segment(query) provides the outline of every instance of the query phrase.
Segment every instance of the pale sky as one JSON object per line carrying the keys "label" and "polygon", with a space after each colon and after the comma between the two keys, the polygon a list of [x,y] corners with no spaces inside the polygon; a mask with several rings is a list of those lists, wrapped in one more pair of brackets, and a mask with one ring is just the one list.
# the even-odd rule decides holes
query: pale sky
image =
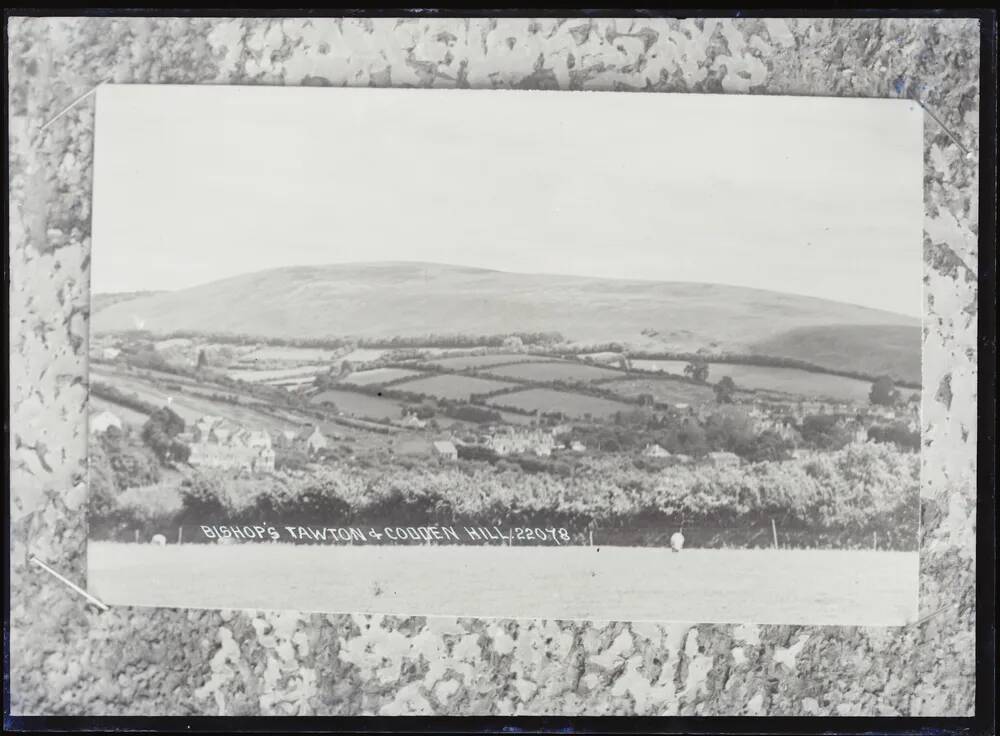
{"label": "pale sky", "polygon": [[922,304],[922,110],[909,100],[601,92],[549,92],[344,88],[106,85],[97,91],[92,272],[94,293],[182,288],[248,272],[293,265],[378,261],[426,261],[520,272],[730,284],[820,297],[920,316]]}

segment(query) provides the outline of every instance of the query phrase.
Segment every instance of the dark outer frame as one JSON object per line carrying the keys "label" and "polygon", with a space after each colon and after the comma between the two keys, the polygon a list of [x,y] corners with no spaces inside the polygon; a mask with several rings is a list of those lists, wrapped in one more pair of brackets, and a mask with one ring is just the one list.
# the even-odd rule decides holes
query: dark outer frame
{"label": "dark outer frame", "polygon": [[[44,606],[55,606],[60,612],[81,611],[82,620],[72,622],[71,629],[92,628],[96,614],[45,581],[29,583],[12,574],[5,592],[5,726],[17,730],[119,730],[178,729],[204,731],[414,730],[444,732],[524,731],[746,733],[787,731],[803,733],[872,731],[882,733],[988,733],[995,724],[995,552],[996,308],[995,188],[996,156],[996,16],[987,10],[860,10],[831,12],[747,10],[704,13],[704,7],[690,15],[749,18],[780,17],[974,17],[980,19],[980,96],[979,227],[978,303],[988,308],[978,310],[978,442],[976,526],[976,641],[977,667],[975,713],[973,717],[889,718],[730,718],[696,719],[681,715],[665,718],[594,719],[590,717],[513,718],[508,717],[436,718],[348,718],[335,721],[306,717],[294,719],[263,717],[224,719],[205,717],[180,718],[11,716],[11,591],[34,596]],[[622,12],[561,9],[554,11],[529,10],[532,16],[660,18],[661,12]],[[44,519],[14,519],[14,531],[5,552],[10,566],[24,566],[17,554],[17,536],[37,534]],[[435,17],[480,16],[479,12],[383,10],[370,15]],[[244,15],[237,10],[170,9],[169,16],[227,17]],[[80,14],[125,16],[156,15],[146,10],[90,10]],[[67,520],[59,518],[51,532],[72,542],[76,534]],[[48,493],[47,505],[59,517],[72,510]],[[489,11],[490,17],[520,17],[528,10]],[[936,519],[926,516],[945,513],[924,503],[925,523],[931,527]],[[290,10],[250,13],[256,17],[298,15]],[[13,14],[46,15],[49,9],[31,9]],[[11,152],[8,148],[8,186],[12,184]],[[962,271],[961,258],[943,267]],[[16,413],[6,431],[17,432]],[[362,13],[340,11],[338,16],[356,16]],[[940,614],[928,610],[927,622]],[[311,17],[324,17],[327,13],[308,12]],[[676,9],[669,16],[689,14]],[[69,571],[80,568],[70,561]]]}

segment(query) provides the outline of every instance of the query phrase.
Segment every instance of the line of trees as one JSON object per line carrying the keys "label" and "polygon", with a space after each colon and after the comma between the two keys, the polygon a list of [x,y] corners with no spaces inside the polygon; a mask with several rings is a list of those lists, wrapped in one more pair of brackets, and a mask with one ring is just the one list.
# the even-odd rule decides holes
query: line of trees
{"label": "line of trees", "polygon": [[159,341],[173,339],[189,339],[215,343],[240,345],[257,344],[281,347],[316,348],[334,350],[353,347],[364,348],[425,347],[433,348],[496,347],[523,345],[543,346],[565,342],[562,334],[555,331],[518,331],[506,333],[477,335],[460,333],[430,333],[414,336],[371,337],[331,336],[309,337],[298,337],[268,336],[248,333],[214,332],[194,330],[177,330],[161,333],[138,329],[111,333],[97,333],[101,335],[113,334],[132,341]]}
{"label": "line of trees", "polygon": [[147,415],[153,414],[158,408],[155,404],[142,400],[136,395],[127,393],[113,386],[97,381],[90,381],[90,391],[91,395]]}
{"label": "line of trees", "polygon": [[[705,362],[787,368],[796,369],[808,372],[833,375],[865,381],[875,381],[883,377],[876,374],[832,368],[800,359],[778,356],[749,353],[719,352],[721,353],[664,351],[632,350],[620,343],[607,343],[582,347],[573,347],[561,346],[560,351],[567,356],[577,356],[585,354],[601,352],[613,352],[625,354],[629,360],[660,360],[679,361],[694,364]],[[902,388],[921,389],[921,384],[896,377],[888,376],[894,383]]]}

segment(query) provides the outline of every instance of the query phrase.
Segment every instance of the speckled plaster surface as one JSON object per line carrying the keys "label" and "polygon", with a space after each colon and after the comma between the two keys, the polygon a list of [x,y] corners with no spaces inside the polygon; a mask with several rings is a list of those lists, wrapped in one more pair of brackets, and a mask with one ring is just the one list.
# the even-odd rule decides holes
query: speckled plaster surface
{"label": "speckled plaster surface", "polygon": [[[976,20],[508,20],[12,19],[10,24],[12,541],[10,694],[16,714],[331,714],[970,715],[974,703],[976,366],[979,53]],[[67,105],[102,81],[149,83],[474,87],[859,96],[917,96],[953,131],[970,157],[929,117],[925,120],[925,193],[924,465],[921,610],[928,620],[904,629],[500,621],[115,608],[103,614],[25,560],[33,552],[82,584],[85,574],[85,429],[93,98],[87,97],[48,125]]]}

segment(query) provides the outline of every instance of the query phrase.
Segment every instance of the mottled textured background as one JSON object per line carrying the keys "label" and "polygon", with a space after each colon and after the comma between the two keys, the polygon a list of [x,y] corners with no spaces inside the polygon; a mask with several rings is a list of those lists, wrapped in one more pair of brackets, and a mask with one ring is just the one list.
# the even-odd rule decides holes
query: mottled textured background
{"label": "mottled textured background", "polygon": [[[979,52],[976,20],[688,20],[164,19],[12,19],[10,24],[12,541],[10,693],[16,714],[568,714],[970,715],[974,702],[976,365]],[[33,552],[82,584],[85,577],[85,482],[89,239],[94,115],[91,95],[51,122],[70,103],[103,81],[130,83],[406,86],[917,97],[955,134],[960,146],[931,117],[926,117],[924,401],[924,466],[921,611],[930,618],[905,629],[497,621],[115,608],[102,614],[25,559]]]}

